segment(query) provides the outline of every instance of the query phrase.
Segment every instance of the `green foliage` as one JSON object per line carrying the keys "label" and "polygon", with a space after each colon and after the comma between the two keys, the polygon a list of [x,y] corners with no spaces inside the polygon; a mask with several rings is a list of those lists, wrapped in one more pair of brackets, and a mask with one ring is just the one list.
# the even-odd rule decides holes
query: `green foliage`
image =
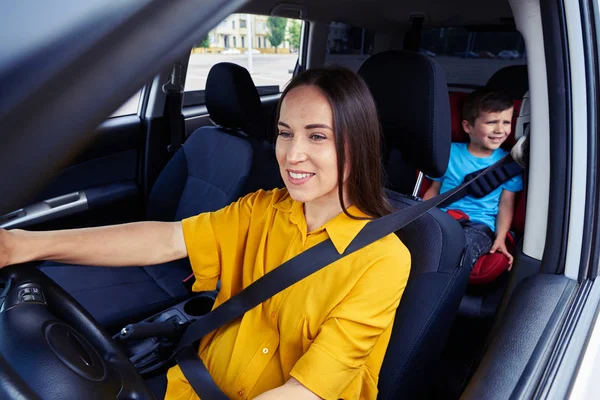
{"label": "green foliage", "polygon": [[288,29],[288,40],[292,49],[297,50],[299,49],[300,43],[301,28],[301,24],[299,21],[293,20],[291,20]]}
{"label": "green foliage", "polygon": [[210,47],[210,43],[208,35],[206,35],[201,41],[199,44],[194,45],[194,48],[208,48]]}
{"label": "green foliage", "polygon": [[275,47],[275,52],[277,52],[277,48],[283,41],[285,37],[286,26],[287,24],[287,19],[279,17],[268,17],[267,21],[267,25],[269,29],[269,34],[268,32],[267,38],[273,47]]}

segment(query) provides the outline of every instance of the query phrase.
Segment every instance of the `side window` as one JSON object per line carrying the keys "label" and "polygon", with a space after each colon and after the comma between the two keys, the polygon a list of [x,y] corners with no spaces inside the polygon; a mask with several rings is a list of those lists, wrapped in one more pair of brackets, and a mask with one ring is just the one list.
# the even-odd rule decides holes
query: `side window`
{"label": "side window", "polygon": [[373,54],[374,32],[364,28],[355,27],[347,24],[336,22],[331,22],[327,42],[325,65],[339,65],[350,69],[356,72],[367,58]]}
{"label": "side window", "polygon": [[231,62],[242,66],[248,69],[260,95],[278,94],[283,90],[292,77],[297,61],[303,22],[299,20],[268,16],[241,14],[231,14],[216,27],[192,49],[187,72],[183,102],[184,107],[205,104],[204,93],[208,72],[213,65],[222,62]]}
{"label": "side window", "polygon": [[524,42],[519,32],[515,31],[507,32],[489,32],[478,30],[468,30],[462,27],[424,29],[421,38],[421,52],[435,58],[445,71],[449,88],[470,89],[485,85],[490,77],[501,68],[511,65],[524,65],[528,62]]}

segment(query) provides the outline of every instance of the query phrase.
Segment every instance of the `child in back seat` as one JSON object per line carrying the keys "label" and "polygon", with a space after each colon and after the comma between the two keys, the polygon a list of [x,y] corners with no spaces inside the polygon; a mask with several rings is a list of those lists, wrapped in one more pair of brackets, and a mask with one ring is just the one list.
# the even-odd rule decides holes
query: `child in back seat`
{"label": "child in back seat", "polygon": [[[462,111],[462,127],[469,137],[469,143],[452,143],[447,172],[440,178],[429,178],[434,180],[424,196],[425,200],[452,189],[460,185],[468,174],[486,168],[502,158],[508,152],[500,147],[510,134],[513,112],[513,100],[504,93],[482,89],[472,93],[466,98]],[[509,271],[512,266],[513,258],[506,248],[505,242],[512,220],[516,193],[523,189],[522,177],[519,175],[506,182],[483,198],[466,196],[441,210],[448,212],[460,221],[465,233],[468,254],[466,259],[472,269],[480,256],[488,252],[492,253],[499,252],[505,255],[509,262]]]}

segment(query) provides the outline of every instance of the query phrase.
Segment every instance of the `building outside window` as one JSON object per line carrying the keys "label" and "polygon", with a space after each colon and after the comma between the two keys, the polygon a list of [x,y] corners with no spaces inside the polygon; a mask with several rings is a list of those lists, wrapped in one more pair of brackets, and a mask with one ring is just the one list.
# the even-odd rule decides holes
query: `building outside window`
{"label": "building outside window", "polygon": [[[248,25],[252,24],[252,40],[253,48],[262,53],[275,54],[275,49],[268,39],[269,31],[267,23],[269,16],[241,14],[232,14],[224,20],[215,28],[209,32],[209,46],[204,53],[218,53],[228,48],[241,46],[242,48],[246,48],[248,42],[246,37],[248,33]],[[290,45],[287,31],[287,27],[284,41],[277,46],[277,53],[286,54],[290,53]],[[288,28],[291,21],[293,20],[288,20]],[[242,38],[242,41],[237,40],[238,37]],[[239,21],[238,25],[234,21]]]}

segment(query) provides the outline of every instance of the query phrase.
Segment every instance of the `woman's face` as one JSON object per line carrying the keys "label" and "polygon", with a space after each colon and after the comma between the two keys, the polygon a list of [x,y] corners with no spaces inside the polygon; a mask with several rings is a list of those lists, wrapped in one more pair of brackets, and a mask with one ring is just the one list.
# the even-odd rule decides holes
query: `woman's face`
{"label": "woman's face", "polygon": [[323,205],[331,201],[339,204],[337,189],[338,185],[337,160],[333,121],[333,114],[328,100],[322,92],[315,86],[302,85],[293,89],[284,98],[281,106],[278,124],[278,135],[276,143],[276,154],[282,177],[291,196],[294,200],[304,203],[312,202]]}

